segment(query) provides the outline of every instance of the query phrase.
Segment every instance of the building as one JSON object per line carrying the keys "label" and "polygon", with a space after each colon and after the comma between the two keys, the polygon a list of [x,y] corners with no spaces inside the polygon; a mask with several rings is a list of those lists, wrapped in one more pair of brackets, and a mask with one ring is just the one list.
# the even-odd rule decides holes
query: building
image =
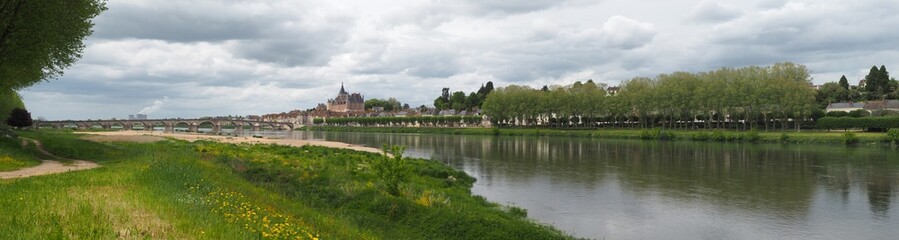
{"label": "building", "polygon": [[135,115],[129,115],[129,120],[147,120],[147,115],[145,114],[139,114]]}
{"label": "building", "polygon": [[362,95],[358,93],[348,94],[345,89],[342,83],[341,88],[336,98],[328,100],[327,104],[327,110],[333,112],[360,112],[364,111],[364,99]]}
{"label": "building", "polygon": [[866,102],[864,109],[870,111],[868,112],[881,111],[895,111],[899,112],[899,100],[885,100],[881,101],[870,101]]}
{"label": "building", "polygon": [[854,102],[841,102],[839,103],[833,103],[829,104],[826,108],[826,112],[833,112],[838,111],[849,112],[857,110],[860,110],[865,108],[865,103],[863,102],[856,103]]}

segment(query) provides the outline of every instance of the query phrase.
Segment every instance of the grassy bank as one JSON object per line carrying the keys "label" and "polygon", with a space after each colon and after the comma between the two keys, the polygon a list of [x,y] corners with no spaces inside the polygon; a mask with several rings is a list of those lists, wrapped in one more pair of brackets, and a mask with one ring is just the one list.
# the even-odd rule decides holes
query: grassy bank
{"label": "grassy bank", "polygon": [[351,132],[407,133],[470,135],[532,136],[554,136],[604,138],[631,139],[712,141],[729,142],[815,143],[854,143],[865,144],[888,143],[887,133],[852,132],[849,137],[844,131],[808,131],[798,132],[788,131],[784,132],[776,131],[767,132],[763,131],[700,131],[645,129],[575,129],[571,130],[526,128],[413,128],[391,127],[343,127],[314,126],[302,128],[305,130],[322,131]]}
{"label": "grassy bank", "polygon": [[33,146],[29,145],[23,146],[21,140],[5,137],[6,135],[4,131],[9,131],[4,129],[0,129],[0,171],[10,171],[33,166],[40,164],[40,162],[34,151]]}
{"label": "grassy bank", "polygon": [[441,163],[417,159],[403,159],[408,174],[395,193],[387,187],[379,169],[386,157],[378,154],[311,146],[298,148],[268,145],[234,145],[206,142],[163,141],[152,143],[100,143],[82,140],[76,135],[60,132],[25,132],[20,135],[40,140],[50,152],[65,157],[94,160],[104,166],[97,169],[21,179],[0,181],[0,239],[42,239],[68,238],[91,239],[126,238],[201,239],[521,239],[564,239],[568,237],[554,229],[531,222],[523,210],[494,204],[469,193],[474,179]]}

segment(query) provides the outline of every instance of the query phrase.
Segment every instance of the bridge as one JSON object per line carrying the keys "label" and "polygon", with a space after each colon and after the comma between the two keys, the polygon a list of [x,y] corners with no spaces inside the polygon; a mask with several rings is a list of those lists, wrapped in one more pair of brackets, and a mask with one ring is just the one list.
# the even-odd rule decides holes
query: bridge
{"label": "bridge", "polygon": [[34,126],[38,128],[53,128],[60,129],[64,128],[87,129],[95,128],[104,129],[110,129],[133,130],[140,129],[148,131],[154,131],[157,127],[163,128],[165,132],[175,132],[176,128],[183,128],[190,132],[197,132],[201,128],[211,128],[211,133],[221,133],[223,129],[233,128],[235,132],[247,129],[254,131],[259,131],[264,129],[279,130],[292,130],[296,127],[294,123],[284,122],[272,122],[248,120],[220,119],[148,119],[146,120],[76,120],[54,121],[36,121]]}

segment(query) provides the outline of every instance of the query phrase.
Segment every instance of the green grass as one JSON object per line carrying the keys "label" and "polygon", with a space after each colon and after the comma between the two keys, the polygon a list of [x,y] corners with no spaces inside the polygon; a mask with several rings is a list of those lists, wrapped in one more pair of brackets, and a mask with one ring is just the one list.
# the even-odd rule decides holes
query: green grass
{"label": "green grass", "polygon": [[[631,129],[573,129],[569,130],[555,129],[525,128],[428,128],[376,127],[316,127],[305,127],[304,130],[323,131],[352,132],[406,133],[448,134],[459,135],[491,135],[514,136],[552,136],[606,138],[633,139],[645,139],[649,130]],[[668,140],[716,141],[733,142],[772,142],[795,143],[816,143],[843,144],[844,131],[829,131],[805,130],[801,132],[789,131],[772,131],[768,132],[762,131],[755,132],[751,131],[733,131],[729,130],[719,131],[680,130],[664,130],[663,136]],[[889,143],[886,133],[855,132],[859,144],[866,144]],[[651,133],[647,136],[660,136]]]}
{"label": "green grass", "polygon": [[67,238],[90,239],[129,238],[173,239],[284,239],[288,238],[357,239],[565,239],[569,237],[552,228],[534,223],[522,215],[524,211],[495,204],[469,193],[474,179],[439,162],[405,158],[411,169],[410,177],[400,185],[398,194],[391,194],[371,166],[385,158],[381,155],[354,151],[310,146],[300,148],[268,145],[234,145],[206,142],[165,141],[154,143],[99,143],[82,140],[73,134],[61,132],[23,132],[23,136],[40,140],[54,154],[71,158],[95,160],[103,166],[96,169],[0,182],[0,239],[46,239]]}
{"label": "green grass", "polygon": [[33,146],[30,145],[23,148],[21,145],[21,141],[17,139],[13,139],[0,136],[0,171],[10,171],[33,166],[37,165],[41,163],[35,155],[35,151],[33,150]]}

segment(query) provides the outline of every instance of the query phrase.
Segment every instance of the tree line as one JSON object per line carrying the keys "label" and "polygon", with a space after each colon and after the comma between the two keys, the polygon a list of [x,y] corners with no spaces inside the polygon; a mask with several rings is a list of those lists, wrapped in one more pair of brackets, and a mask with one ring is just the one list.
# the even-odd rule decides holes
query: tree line
{"label": "tree line", "polygon": [[481,86],[477,92],[472,92],[466,96],[465,92],[459,91],[450,94],[450,88],[443,88],[441,96],[437,97],[434,101],[434,106],[438,111],[442,110],[453,109],[457,111],[470,110],[477,108],[481,108],[486,98],[494,89],[493,83],[488,81],[486,84]]}
{"label": "tree line", "polygon": [[623,82],[618,93],[613,95],[606,92],[605,86],[591,81],[563,86],[553,86],[537,90],[527,86],[512,85],[497,89],[486,98],[482,108],[496,126],[534,126],[590,128],[601,127],[632,128],[721,129],[773,129],[800,128],[804,122],[811,121],[823,114],[815,106],[815,91],[812,87],[810,74],[805,66],[787,62],[764,67],[723,68],[713,71],[695,73],[681,72],[660,75],[654,78],[639,77]]}
{"label": "tree line", "polygon": [[895,99],[899,98],[899,82],[895,78],[891,78],[884,64],[879,68],[872,66],[865,78],[865,86],[851,86],[844,74],[837,82],[829,82],[820,86],[817,93],[816,98],[819,107],[823,109],[827,107],[830,103],[841,102],[859,102],[867,100],[882,100]]}
{"label": "tree line", "polygon": [[412,117],[357,117],[335,118],[329,118],[325,119],[319,118],[314,119],[313,123],[317,125],[321,124],[325,124],[333,126],[346,126],[350,125],[371,126],[402,126],[411,125],[434,126],[440,126],[464,124],[469,125],[477,125],[481,123],[481,117],[475,116],[414,116]]}

